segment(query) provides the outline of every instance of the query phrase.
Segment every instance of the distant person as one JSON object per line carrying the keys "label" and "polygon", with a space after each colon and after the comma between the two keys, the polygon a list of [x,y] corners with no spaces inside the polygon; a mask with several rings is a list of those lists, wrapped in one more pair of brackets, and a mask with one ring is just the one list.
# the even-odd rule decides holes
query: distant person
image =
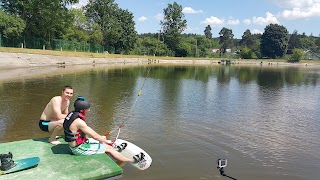
{"label": "distant person", "polygon": [[54,96],[46,106],[40,117],[39,126],[42,131],[50,132],[52,134],[51,135],[48,140],[49,143],[56,145],[62,143],[56,140],[59,135],[63,134],[63,123],[64,119],[67,115],[69,112],[68,108],[70,103],[70,100],[73,96],[73,88],[70,86],[65,86],[62,90],[61,96]]}
{"label": "distant person", "polygon": [[[65,141],[68,142],[71,152],[75,155],[87,155],[108,153],[115,159],[122,162],[137,162],[140,160],[139,157],[133,157],[134,161],[124,156],[113,148],[114,147],[107,145],[113,143],[109,140],[107,140],[105,136],[102,136],[97,133],[91,128],[87,125],[86,121],[85,116],[90,110],[90,102],[83,97],[79,96],[74,103],[74,111],[70,112],[65,119],[63,125],[65,136]],[[87,138],[86,135],[90,136],[92,138]]]}

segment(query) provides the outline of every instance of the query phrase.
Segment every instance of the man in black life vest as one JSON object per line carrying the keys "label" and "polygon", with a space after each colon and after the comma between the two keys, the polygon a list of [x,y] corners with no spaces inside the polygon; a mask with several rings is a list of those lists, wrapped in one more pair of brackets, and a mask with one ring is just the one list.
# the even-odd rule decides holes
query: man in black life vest
{"label": "man in black life vest", "polygon": [[[114,149],[113,147],[108,145],[112,143],[111,141],[106,139],[105,136],[102,136],[97,133],[91,128],[86,124],[85,116],[90,110],[90,102],[83,97],[79,96],[77,100],[74,102],[74,106],[75,110],[69,113],[66,117],[64,121],[63,125],[65,136],[65,141],[68,142],[70,148],[73,154],[78,155],[87,155],[107,153],[111,155],[114,158],[119,161],[126,162],[133,162],[133,160],[127,158]],[[90,136],[92,138],[87,138],[86,135]]]}

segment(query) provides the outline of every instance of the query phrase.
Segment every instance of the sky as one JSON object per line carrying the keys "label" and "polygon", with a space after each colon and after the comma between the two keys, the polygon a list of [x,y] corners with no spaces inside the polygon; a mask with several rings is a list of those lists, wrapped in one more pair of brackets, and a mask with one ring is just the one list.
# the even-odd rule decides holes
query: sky
{"label": "sky", "polygon": [[[163,10],[170,4],[177,3],[182,6],[183,12],[187,21],[187,29],[182,33],[190,33],[204,35],[205,26],[210,25],[212,29],[212,37],[218,37],[220,30],[224,27],[232,30],[235,38],[241,38],[244,32],[249,29],[252,34],[263,33],[265,27],[271,23],[276,23],[284,26],[291,33],[296,30],[300,34],[304,33],[307,35],[320,36],[320,0],[222,0],[149,0],[115,0],[114,2],[122,9],[126,9],[134,14],[135,27],[138,34],[147,33],[156,33],[161,29],[160,22],[163,18]],[[73,7],[80,7],[87,4],[88,0],[79,0],[79,4],[74,5]]]}

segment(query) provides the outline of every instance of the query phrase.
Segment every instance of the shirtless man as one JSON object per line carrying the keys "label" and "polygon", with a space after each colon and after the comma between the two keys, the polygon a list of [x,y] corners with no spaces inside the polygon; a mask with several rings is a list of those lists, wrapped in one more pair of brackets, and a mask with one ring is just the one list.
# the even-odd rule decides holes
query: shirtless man
{"label": "shirtless man", "polygon": [[68,108],[70,103],[70,99],[72,98],[73,94],[73,88],[70,86],[65,86],[62,91],[62,92],[61,96],[54,96],[46,106],[40,117],[39,126],[42,131],[50,132],[52,134],[51,135],[48,140],[51,144],[56,145],[62,143],[58,141],[57,141],[56,137],[59,135],[63,134],[63,125],[64,119],[67,115],[69,112]]}

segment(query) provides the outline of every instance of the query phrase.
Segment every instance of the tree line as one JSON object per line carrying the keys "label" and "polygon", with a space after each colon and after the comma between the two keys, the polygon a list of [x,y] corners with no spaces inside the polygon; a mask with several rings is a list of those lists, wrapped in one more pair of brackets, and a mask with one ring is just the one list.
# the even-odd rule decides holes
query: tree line
{"label": "tree line", "polygon": [[277,24],[270,24],[265,27],[263,34],[252,34],[249,29],[244,32],[241,39],[236,39],[231,29],[223,27],[220,31],[218,37],[213,37],[212,32],[212,27],[208,25],[204,28],[203,35],[195,34],[186,34],[182,32],[187,28],[187,21],[182,11],[182,6],[174,2],[163,9],[163,19],[160,23],[161,29],[155,33],[138,34],[134,27],[135,25],[133,13],[128,10],[121,9],[114,0],[89,0],[87,5],[81,8],[67,8],[78,2],[78,0],[2,0],[0,10],[0,32],[3,38],[20,40],[29,37],[41,38],[45,43],[49,50],[52,39],[60,39],[81,42],[93,43],[103,45],[106,49],[113,48],[115,53],[138,55],[173,56],[180,57],[224,57],[229,56],[248,59],[259,58],[283,58],[290,54],[289,59],[294,60],[301,60],[306,50],[313,52],[319,56],[320,52],[320,37],[311,35],[307,36],[305,33],[299,34],[296,29],[291,35],[284,26]]}

